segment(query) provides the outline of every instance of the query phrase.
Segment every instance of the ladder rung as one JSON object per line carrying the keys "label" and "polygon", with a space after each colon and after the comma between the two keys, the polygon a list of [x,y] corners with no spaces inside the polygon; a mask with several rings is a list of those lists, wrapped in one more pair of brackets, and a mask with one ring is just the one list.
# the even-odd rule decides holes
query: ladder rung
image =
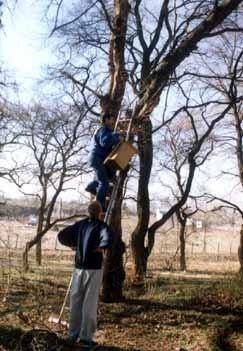
{"label": "ladder rung", "polygon": [[129,122],[132,120],[130,119],[124,119],[120,118],[118,121],[118,123],[121,122]]}

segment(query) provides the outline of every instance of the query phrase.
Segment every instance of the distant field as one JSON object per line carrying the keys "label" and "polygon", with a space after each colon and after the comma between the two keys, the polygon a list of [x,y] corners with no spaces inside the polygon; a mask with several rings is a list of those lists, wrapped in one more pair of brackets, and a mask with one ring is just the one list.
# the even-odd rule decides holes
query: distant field
{"label": "distant field", "polygon": [[[224,272],[232,272],[237,271],[239,267],[237,255],[237,251],[239,243],[239,227],[230,228],[226,226],[216,227],[206,231],[202,229],[191,233],[189,227],[186,248],[187,264],[189,270]],[[149,261],[149,268],[161,270],[172,270],[178,268],[178,249],[179,245],[178,232],[174,227],[170,229],[165,227],[157,232],[154,249]],[[16,221],[0,221],[0,257],[6,260],[6,249],[12,251],[17,250],[17,255],[19,258],[26,242],[32,238],[35,234],[35,226]],[[57,240],[57,232],[66,224],[60,224],[46,234],[42,241],[43,255],[56,255],[60,257],[68,255],[72,261],[73,254],[70,249],[63,247]],[[126,242],[127,250],[125,257],[125,262],[128,268],[131,262],[130,245],[130,236],[136,224],[136,218],[132,217],[127,217],[123,219],[123,240]]]}

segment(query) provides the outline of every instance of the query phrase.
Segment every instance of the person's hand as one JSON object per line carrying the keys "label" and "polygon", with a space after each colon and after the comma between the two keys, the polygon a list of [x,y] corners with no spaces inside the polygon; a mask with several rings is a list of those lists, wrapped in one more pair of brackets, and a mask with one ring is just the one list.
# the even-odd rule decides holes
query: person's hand
{"label": "person's hand", "polygon": [[99,215],[99,219],[102,221],[104,221],[105,217],[105,212],[101,212]]}
{"label": "person's hand", "polygon": [[102,253],[104,250],[103,248],[99,247],[98,247],[93,251]]}

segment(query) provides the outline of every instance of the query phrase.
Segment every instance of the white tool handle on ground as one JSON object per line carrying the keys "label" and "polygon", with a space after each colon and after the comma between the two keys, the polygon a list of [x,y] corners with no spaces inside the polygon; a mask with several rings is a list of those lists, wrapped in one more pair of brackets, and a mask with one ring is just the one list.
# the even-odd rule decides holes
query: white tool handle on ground
{"label": "white tool handle on ground", "polygon": [[71,287],[72,283],[72,279],[73,275],[72,274],[69,282],[68,288],[65,295],[62,307],[61,308],[57,323],[59,324],[61,321],[62,317],[67,301]]}

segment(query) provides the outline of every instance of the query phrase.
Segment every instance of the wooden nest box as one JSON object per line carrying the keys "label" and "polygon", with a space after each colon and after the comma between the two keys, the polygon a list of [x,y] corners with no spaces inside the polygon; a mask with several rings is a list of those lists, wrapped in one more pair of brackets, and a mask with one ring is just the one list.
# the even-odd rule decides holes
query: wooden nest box
{"label": "wooden nest box", "polygon": [[104,163],[113,168],[117,170],[125,170],[129,162],[133,156],[139,152],[137,150],[130,141],[126,141],[117,145],[107,157],[104,162]]}

